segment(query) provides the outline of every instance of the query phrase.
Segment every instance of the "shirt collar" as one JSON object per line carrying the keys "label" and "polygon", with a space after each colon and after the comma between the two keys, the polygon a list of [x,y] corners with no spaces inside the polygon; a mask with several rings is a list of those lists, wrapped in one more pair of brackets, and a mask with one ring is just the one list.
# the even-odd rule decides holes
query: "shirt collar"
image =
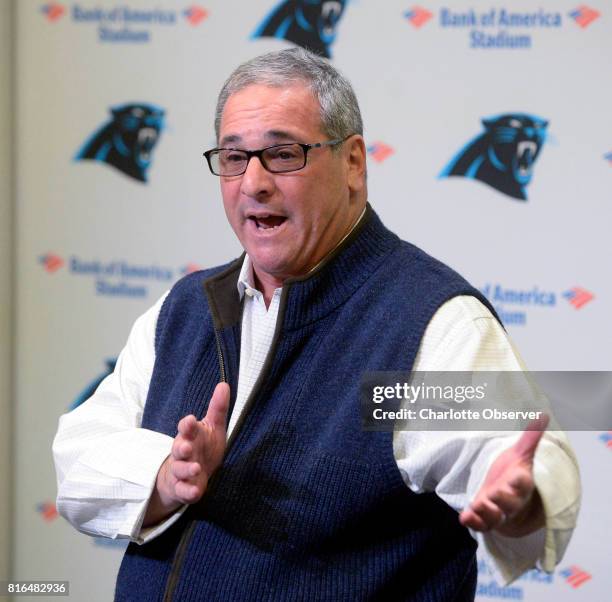
{"label": "shirt collar", "polygon": [[[254,285],[254,281],[252,263],[247,253],[246,252],[244,258],[237,282],[237,287],[240,300],[242,300],[246,292],[251,296],[255,296],[262,293],[256,289]],[[330,252],[332,252],[345,240],[361,221],[366,212],[366,208],[365,207],[359,217],[348,232],[346,234]],[[310,270],[311,271],[317,268],[325,258],[323,258],[319,263]]]}
{"label": "shirt collar", "polygon": [[253,275],[252,264],[248,254],[245,253],[244,258],[237,282],[237,287],[240,299],[242,300],[246,291],[255,291],[253,280],[254,282]]}

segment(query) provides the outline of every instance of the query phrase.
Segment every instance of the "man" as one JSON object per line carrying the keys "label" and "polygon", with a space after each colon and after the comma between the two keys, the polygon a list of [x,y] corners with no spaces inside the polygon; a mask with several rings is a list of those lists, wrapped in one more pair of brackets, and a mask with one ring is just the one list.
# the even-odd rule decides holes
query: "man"
{"label": "man", "polygon": [[538,564],[550,572],[563,554],[575,521],[579,500],[578,473],[573,455],[562,435],[542,432],[546,425],[514,437],[475,432],[367,432],[360,427],[359,384],[362,373],[374,370],[520,370],[523,366],[483,297],[457,274],[388,231],[367,203],[366,154],[358,105],[350,84],[326,61],[298,48],[254,58],[234,71],[220,93],[215,123],[218,147],[205,154],[211,171],[219,177],[226,214],[247,255],[227,265],[187,276],[136,323],[115,370],[87,403],[62,418],[54,446],[58,476],[60,512],[83,532],[131,539],[117,580],[117,600],[473,600],[476,582],[475,533],[506,580]]}

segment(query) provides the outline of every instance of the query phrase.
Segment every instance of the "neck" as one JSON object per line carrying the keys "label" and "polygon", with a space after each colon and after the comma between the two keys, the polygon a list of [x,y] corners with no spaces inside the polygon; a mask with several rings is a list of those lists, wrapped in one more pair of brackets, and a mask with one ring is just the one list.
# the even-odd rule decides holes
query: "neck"
{"label": "neck", "polygon": [[253,267],[253,279],[255,288],[263,293],[266,308],[269,308],[274,291],[278,288],[282,287],[284,279],[279,279],[267,274],[258,274],[254,266]]}
{"label": "neck", "polygon": [[[258,273],[253,265],[253,275],[255,287],[263,293],[266,308],[269,308],[273,295],[274,291],[278,288],[282,287],[284,282],[288,278],[277,278],[270,274]],[[359,215],[354,221],[343,235],[321,259],[316,264],[312,266],[306,271],[306,275],[316,269],[319,265],[325,261],[327,257],[337,249],[351,233],[359,223],[363,217],[366,211],[365,204]]]}

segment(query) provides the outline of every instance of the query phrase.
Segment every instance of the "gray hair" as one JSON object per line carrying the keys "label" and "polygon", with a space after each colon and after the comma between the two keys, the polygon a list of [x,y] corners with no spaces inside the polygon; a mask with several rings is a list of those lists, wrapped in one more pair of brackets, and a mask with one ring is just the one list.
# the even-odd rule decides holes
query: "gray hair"
{"label": "gray hair", "polygon": [[215,131],[218,143],[222,115],[226,102],[231,95],[253,84],[258,84],[273,87],[283,87],[303,83],[312,91],[319,104],[322,130],[331,139],[343,139],[352,134],[363,134],[363,126],[357,99],[350,82],[325,59],[302,48],[296,47],[265,54],[254,58],[242,64],[232,73],[223,86],[218,97],[215,115]]}

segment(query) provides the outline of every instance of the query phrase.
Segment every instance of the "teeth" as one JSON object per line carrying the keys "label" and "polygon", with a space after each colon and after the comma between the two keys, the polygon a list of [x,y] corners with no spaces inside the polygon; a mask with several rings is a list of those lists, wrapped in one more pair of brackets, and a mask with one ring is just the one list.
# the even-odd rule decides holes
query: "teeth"
{"label": "teeth", "polygon": [[273,226],[266,226],[258,222],[256,222],[258,229],[266,229],[264,230],[272,229],[276,229],[280,226],[277,225]]}
{"label": "teeth", "polygon": [[522,157],[525,151],[531,151],[532,158],[535,153],[537,148],[536,142],[530,141],[521,141],[517,146],[517,153],[519,157]]}
{"label": "teeth", "polygon": [[341,13],[342,7],[341,3],[334,0],[323,3],[321,9],[321,14],[323,19],[327,19],[332,13],[337,14]]}
{"label": "teeth", "polygon": [[283,225],[285,218],[281,216],[272,214],[264,214],[260,215],[252,215],[248,218],[253,221],[257,228],[263,230],[273,230]]}
{"label": "teeth", "polygon": [[157,137],[157,131],[153,128],[142,128],[138,134],[138,142],[141,144],[149,142],[154,142]]}

